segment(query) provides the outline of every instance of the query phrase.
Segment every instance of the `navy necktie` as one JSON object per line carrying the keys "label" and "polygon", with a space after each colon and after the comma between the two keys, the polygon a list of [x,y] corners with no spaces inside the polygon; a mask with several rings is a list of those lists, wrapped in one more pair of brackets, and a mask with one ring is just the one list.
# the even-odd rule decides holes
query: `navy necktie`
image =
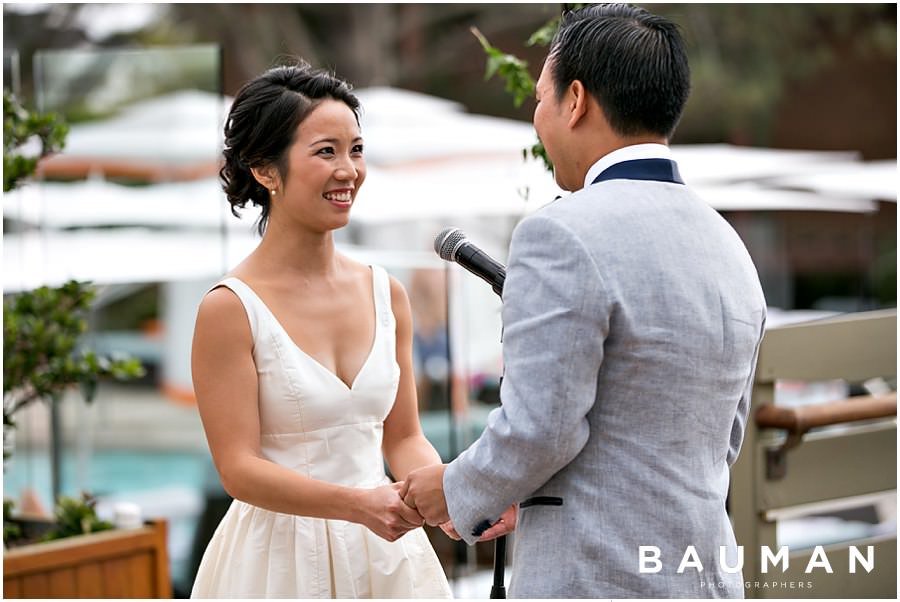
{"label": "navy necktie", "polygon": [[591,184],[615,179],[648,180],[684,184],[676,163],[668,159],[659,158],[631,160],[617,163],[609,167],[598,175]]}

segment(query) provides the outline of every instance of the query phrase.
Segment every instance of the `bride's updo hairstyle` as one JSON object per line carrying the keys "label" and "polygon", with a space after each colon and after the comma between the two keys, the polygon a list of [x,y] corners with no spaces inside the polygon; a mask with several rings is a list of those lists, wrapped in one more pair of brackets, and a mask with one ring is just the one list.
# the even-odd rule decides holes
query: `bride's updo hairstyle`
{"label": "bride's updo hairstyle", "polygon": [[343,102],[352,109],[359,124],[360,102],[351,92],[352,86],[331,73],[313,68],[302,60],[298,64],[274,67],[243,86],[234,98],[224,127],[224,163],[219,172],[220,178],[233,214],[239,218],[238,208],[244,208],[248,201],[262,210],[256,227],[260,235],[264,233],[270,210],[270,191],[256,181],[250,169],[273,165],[284,182],[288,175],[288,151],[292,144],[299,125],[323,99],[333,99]]}

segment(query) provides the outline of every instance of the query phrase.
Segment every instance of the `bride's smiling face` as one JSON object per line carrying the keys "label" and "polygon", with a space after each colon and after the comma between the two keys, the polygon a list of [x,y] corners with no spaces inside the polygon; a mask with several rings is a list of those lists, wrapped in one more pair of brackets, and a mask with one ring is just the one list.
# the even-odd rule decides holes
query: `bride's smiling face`
{"label": "bride's smiling face", "polygon": [[286,154],[284,179],[272,199],[272,222],[288,222],[319,231],[329,231],[345,226],[349,221],[349,213],[366,175],[366,167],[363,152],[363,141],[356,115],[352,109],[342,101],[327,99],[320,102],[298,126],[292,143]]}

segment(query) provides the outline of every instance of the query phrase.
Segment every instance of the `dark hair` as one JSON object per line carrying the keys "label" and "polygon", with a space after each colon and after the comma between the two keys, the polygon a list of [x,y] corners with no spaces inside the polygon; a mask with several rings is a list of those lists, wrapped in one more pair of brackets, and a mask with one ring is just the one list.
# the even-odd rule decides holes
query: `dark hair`
{"label": "dark hair", "polygon": [[297,127],[323,99],[329,98],[343,102],[352,109],[359,123],[360,103],[351,92],[352,86],[331,73],[313,68],[302,60],[295,64],[273,67],[243,86],[234,98],[224,127],[224,164],[218,172],[233,215],[239,216],[237,209],[245,206],[248,201],[262,209],[257,225],[260,236],[264,233],[270,210],[269,191],[254,179],[251,169],[273,164],[284,181],[288,176],[287,152],[293,142]]}
{"label": "dark hair", "polygon": [[690,90],[690,74],[685,45],[677,26],[665,18],[626,4],[599,4],[568,12],[562,16],[559,29],[550,46],[551,69],[557,98],[561,98],[572,81],[579,80],[598,102],[614,131],[623,136],[649,133],[670,138],[680,118]]}

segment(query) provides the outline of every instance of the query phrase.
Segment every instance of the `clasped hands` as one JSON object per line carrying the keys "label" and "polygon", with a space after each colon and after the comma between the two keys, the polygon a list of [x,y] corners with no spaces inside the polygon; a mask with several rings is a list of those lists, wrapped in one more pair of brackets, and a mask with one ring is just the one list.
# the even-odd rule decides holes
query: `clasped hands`
{"label": "clasped hands", "polygon": [[[443,476],[447,465],[439,464],[421,468],[411,472],[402,484],[399,494],[406,506],[416,511],[429,526],[438,526],[451,538],[455,540],[461,539],[451,522],[443,489]],[[499,519],[479,537],[479,541],[488,541],[507,534],[515,529],[517,514],[517,506],[513,505],[503,513]]]}
{"label": "clasped hands", "polygon": [[[409,531],[420,527],[426,523],[431,526],[438,526],[451,538],[457,540],[461,539],[450,520],[443,488],[443,476],[446,465],[441,464],[424,467],[410,473],[405,481],[394,483],[369,490],[360,490],[363,497],[359,506],[361,515],[359,521],[379,536],[389,541],[394,541]],[[479,541],[488,541],[512,532],[515,528],[517,516],[517,506],[513,505],[503,513],[499,519],[479,537]]]}

